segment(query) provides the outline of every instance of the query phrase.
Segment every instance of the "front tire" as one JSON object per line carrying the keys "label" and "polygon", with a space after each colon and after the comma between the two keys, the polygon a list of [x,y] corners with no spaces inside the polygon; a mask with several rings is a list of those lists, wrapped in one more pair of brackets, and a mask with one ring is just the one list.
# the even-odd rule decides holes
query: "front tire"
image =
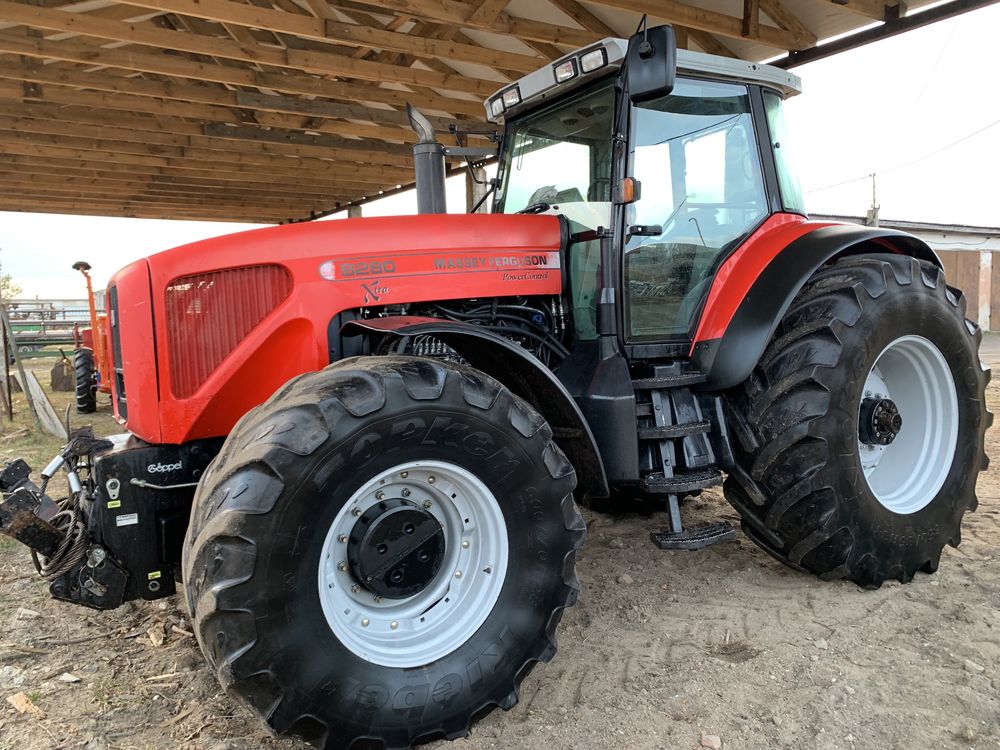
{"label": "front tire", "polygon": [[[226,690],[252,708],[275,732],[297,734],[321,747],[346,748],[356,743],[400,749],[432,738],[465,736],[471,723],[497,705],[507,710],[517,702],[517,686],[536,661],[549,661],[556,651],[554,632],[564,609],[576,602],[575,552],[583,542],[585,527],[572,498],[576,476],[541,416],[497,382],[472,368],[422,358],[395,356],[346,360],[294,380],[239,422],[198,487],[185,547],[183,568],[188,601],[200,645]],[[392,547],[409,533],[427,547]],[[381,567],[380,555],[411,565]]]}
{"label": "front tire", "polygon": [[976,476],[989,464],[984,452],[985,432],[993,417],[986,409],[985,388],[990,376],[977,357],[981,331],[965,317],[965,300],[959,291],[945,284],[943,272],[932,264],[896,254],[846,257],[817,271],[798,294],[748,381],[728,394],[728,417],[733,430],[736,465],[723,486],[727,498],[742,516],[744,530],[751,539],[783,563],[826,579],[846,578],[866,587],[879,587],[887,578],[908,582],[917,571],[934,572],[945,544],[959,545],[964,512],[976,509]]}

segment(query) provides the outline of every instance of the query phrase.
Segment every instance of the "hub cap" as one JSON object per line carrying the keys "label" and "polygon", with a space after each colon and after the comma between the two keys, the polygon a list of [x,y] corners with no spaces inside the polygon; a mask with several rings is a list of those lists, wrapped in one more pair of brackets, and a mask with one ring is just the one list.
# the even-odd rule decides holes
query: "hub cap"
{"label": "hub cap", "polygon": [[866,380],[858,412],[858,448],[865,477],[871,491],[882,505],[895,513],[906,514],[917,512],[931,502],[943,485],[952,464],[958,438],[958,400],[954,380],[947,362],[938,348],[927,339],[919,336],[903,336],[890,343],[877,358]]}
{"label": "hub cap", "polygon": [[456,650],[475,633],[490,614],[503,587],[508,563],[508,539],[503,512],[489,488],[471,472],[448,462],[424,461],[401,464],[377,475],[361,486],[339,511],[327,534],[319,564],[319,594],[324,614],[333,633],[352,652],[372,663],[399,668],[422,666]]}

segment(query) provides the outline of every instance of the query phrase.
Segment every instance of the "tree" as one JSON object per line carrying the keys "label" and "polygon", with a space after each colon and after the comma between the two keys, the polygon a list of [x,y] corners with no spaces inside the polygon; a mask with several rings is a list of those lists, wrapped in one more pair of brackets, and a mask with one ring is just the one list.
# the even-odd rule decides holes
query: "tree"
{"label": "tree", "polygon": [[12,275],[2,273],[2,262],[0,262],[0,301],[5,303],[18,296],[23,292],[22,287],[14,281]]}

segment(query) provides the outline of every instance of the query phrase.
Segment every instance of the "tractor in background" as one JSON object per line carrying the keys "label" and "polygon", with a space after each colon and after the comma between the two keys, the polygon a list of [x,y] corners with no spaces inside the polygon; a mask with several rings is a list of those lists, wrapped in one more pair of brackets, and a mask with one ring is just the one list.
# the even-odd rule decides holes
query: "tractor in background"
{"label": "tractor in background", "polygon": [[90,323],[89,327],[81,328],[74,326],[73,336],[75,345],[73,359],[74,385],[76,408],[78,414],[93,414],[97,408],[97,392],[111,394],[110,380],[105,376],[110,370],[110,366],[104,330],[107,324],[107,315],[97,310],[90,272],[92,267],[87,262],[81,261],[74,264],[72,268],[82,274],[86,281]]}
{"label": "tractor in background", "polygon": [[[721,484],[748,537],[781,562],[805,573],[872,587],[936,570],[944,546],[960,544],[963,515],[976,508],[976,477],[985,467],[986,371],[979,362],[980,333],[931,248],[901,231],[810,220],[805,213],[782,102],[800,90],[796,75],[764,65],[678,50],[666,25],[577,50],[504,87],[486,101],[487,115],[502,132],[492,214],[456,216],[443,211],[445,148],[414,112],[419,215],[295,224],[216,238],[150,256],[115,273],[107,290],[110,365],[100,367],[124,433],[104,438],[78,434],[35,480],[19,460],[0,473],[0,529],[33,548],[54,597],[101,610],[183,592],[201,649],[222,686],[278,733],[299,735],[324,748],[399,747],[466,735],[472,722],[495,707],[512,708],[525,675],[556,653],[555,628],[580,591],[573,563],[587,531],[576,504],[640,496],[657,505],[668,527],[650,530],[651,542],[664,549],[700,549],[736,535],[726,522],[691,528],[682,521],[681,497]],[[56,501],[45,489],[59,470],[67,474],[71,494]]]}

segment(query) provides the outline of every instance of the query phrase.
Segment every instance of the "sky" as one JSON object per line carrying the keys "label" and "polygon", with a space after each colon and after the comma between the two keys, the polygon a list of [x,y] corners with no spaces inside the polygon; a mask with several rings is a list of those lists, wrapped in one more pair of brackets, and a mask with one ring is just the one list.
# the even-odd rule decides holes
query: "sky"
{"label": "sky", "polygon": [[[803,80],[804,93],[788,101],[787,110],[808,209],[811,213],[863,216],[872,203],[872,172],[881,218],[1000,227],[1000,87],[996,80],[995,48],[1000,34],[1000,4],[995,5],[794,69]],[[117,269],[140,257],[192,241],[248,229],[254,226],[226,223],[149,220],[0,212],[0,265],[23,289],[23,297],[82,298],[84,281],[70,268],[75,261],[85,260],[92,264],[95,287],[100,289]],[[401,194],[367,204],[362,211],[367,216],[415,213],[413,194]],[[465,205],[464,177],[449,179],[449,210],[462,211]]]}

